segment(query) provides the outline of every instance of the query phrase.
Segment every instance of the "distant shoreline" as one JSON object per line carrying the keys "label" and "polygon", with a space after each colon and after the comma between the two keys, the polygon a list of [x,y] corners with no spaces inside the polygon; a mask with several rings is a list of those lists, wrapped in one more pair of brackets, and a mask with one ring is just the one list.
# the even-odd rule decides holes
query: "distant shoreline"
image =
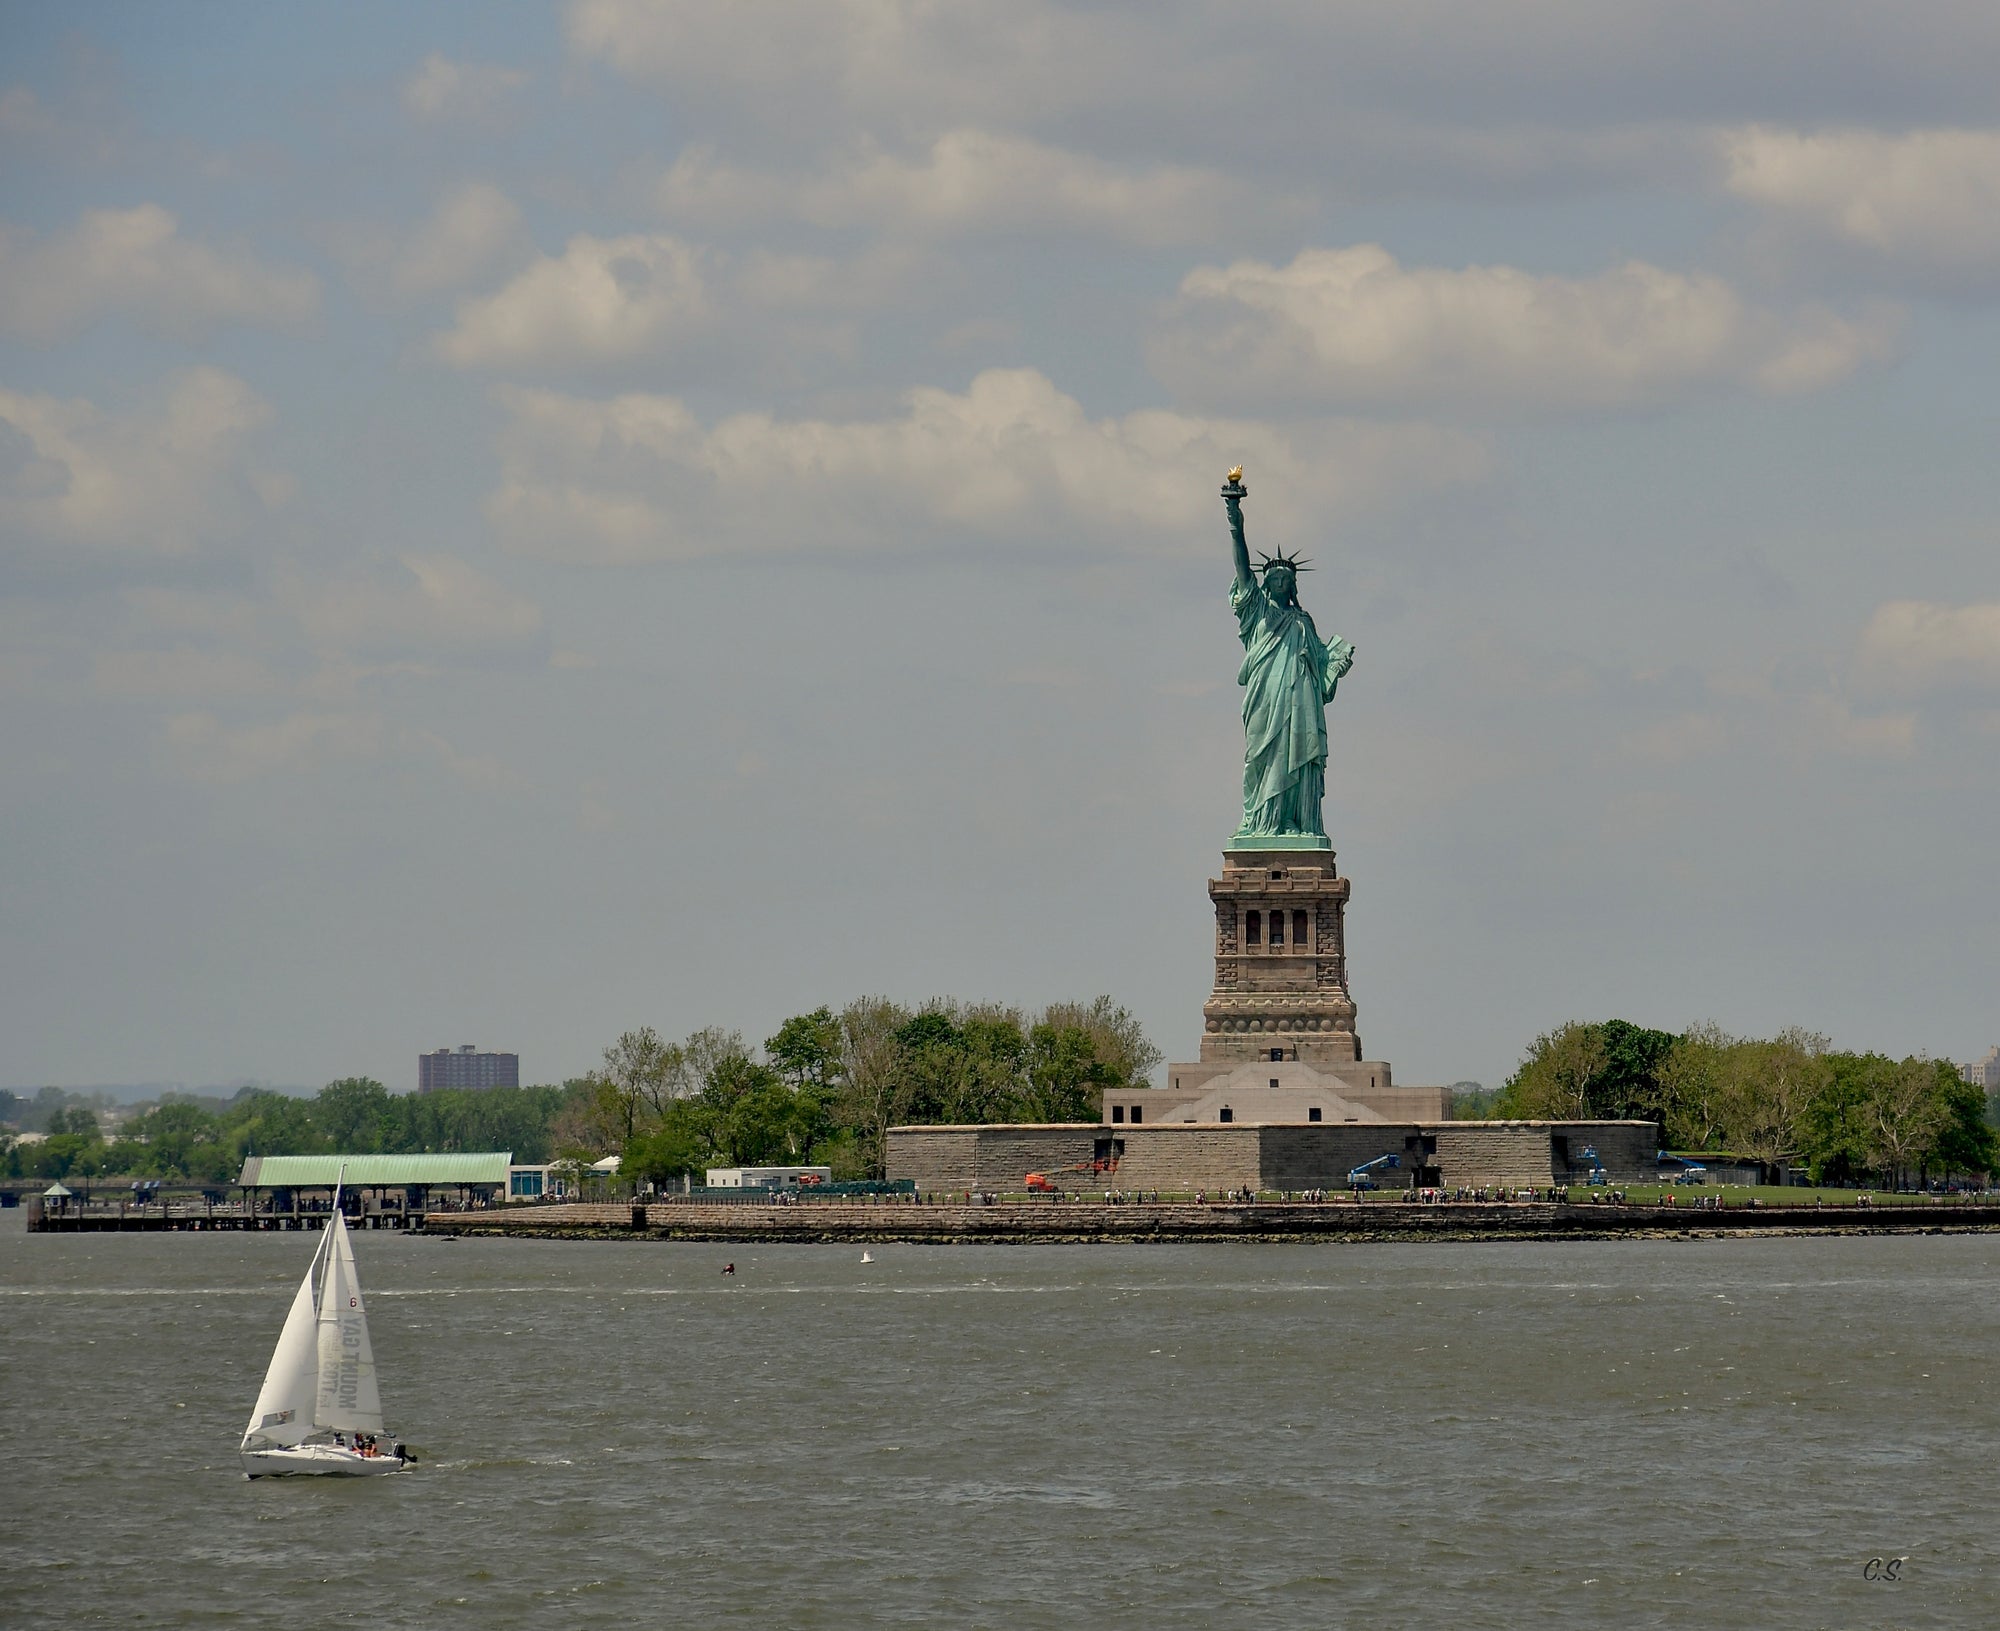
{"label": "distant shoreline", "polygon": [[1133,1244],[1207,1241],[1568,1240],[1786,1235],[1946,1234],[2000,1231],[2000,1208],[1962,1204],[1829,1208],[1763,1206],[1709,1211],[1682,1206],[1533,1203],[1457,1203],[1426,1206],[1381,1199],[1367,1203],[1139,1204],[1041,1203],[868,1206],[809,1204],[796,1206],[579,1204],[425,1215],[421,1233],[438,1237],[816,1244]]}

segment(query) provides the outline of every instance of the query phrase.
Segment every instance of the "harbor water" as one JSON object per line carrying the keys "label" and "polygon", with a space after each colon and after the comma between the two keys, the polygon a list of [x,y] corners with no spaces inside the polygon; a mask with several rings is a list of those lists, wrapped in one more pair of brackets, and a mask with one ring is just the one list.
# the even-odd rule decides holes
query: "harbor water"
{"label": "harbor water", "polygon": [[415,1472],[377,1480],[244,1480],[233,1453],[314,1235],[27,1235],[16,1212],[0,1216],[0,1416],[8,1452],[0,1606],[9,1625],[523,1627],[620,1625],[1265,1627],[1419,1623],[1459,1627],[1962,1627],[1999,1623],[2000,1237],[1962,1236],[1461,1244],[897,1247],[765,1247],[355,1236],[389,1424],[424,1455]]}

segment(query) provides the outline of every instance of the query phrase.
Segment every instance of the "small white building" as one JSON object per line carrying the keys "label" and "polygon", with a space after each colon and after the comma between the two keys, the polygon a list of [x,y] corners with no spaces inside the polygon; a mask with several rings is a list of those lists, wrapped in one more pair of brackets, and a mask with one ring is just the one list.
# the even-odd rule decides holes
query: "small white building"
{"label": "small white building", "polygon": [[743,1188],[792,1189],[829,1184],[833,1178],[832,1168],[824,1166],[768,1166],[706,1169],[705,1185],[710,1188]]}
{"label": "small white building", "polygon": [[547,1198],[567,1198],[574,1192],[575,1163],[511,1164],[508,1170],[508,1199],[518,1201],[532,1201]]}

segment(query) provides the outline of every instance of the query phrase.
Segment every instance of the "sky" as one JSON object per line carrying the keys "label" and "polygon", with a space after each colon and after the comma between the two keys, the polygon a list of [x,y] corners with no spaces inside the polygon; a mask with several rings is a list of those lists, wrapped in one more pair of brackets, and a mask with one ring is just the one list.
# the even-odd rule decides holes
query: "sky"
{"label": "sky", "polygon": [[1209,878],[1238,817],[1241,733],[1221,475],[1244,464],[1251,545],[1307,553],[1306,607],[1359,652],[1330,712],[1327,826],[1351,884],[1349,967],[1364,1047],[1405,1082],[1502,1081],[1537,1034],[1574,1018],[1823,1031],[1837,1046],[1973,1059],[2000,1035],[1991,917],[2000,859],[2000,8],[1957,0],[1372,0],[1253,3],[351,4],[77,3],[0,9],[0,1083],[380,1080],[412,1088],[419,1051],[466,1042],[519,1052],[528,1081],[580,1075],[623,1029],[773,1031],[787,1015],[873,993],[1037,1004],[1111,993],[1173,1060],[1193,1057],[1213,972]]}

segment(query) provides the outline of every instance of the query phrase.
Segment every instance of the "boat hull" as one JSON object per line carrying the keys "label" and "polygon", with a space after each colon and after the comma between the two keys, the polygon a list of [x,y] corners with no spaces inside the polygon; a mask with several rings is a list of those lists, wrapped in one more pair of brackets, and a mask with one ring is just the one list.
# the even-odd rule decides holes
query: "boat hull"
{"label": "boat hull", "polygon": [[352,1450],[328,1445],[302,1445],[293,1447],[240,1451],[240,1457],[247,1477],[314,1476],[337,1476],[354,1477],[375,1476],[401,1471],[406,1462],[391,1454],[364,1456]]}

